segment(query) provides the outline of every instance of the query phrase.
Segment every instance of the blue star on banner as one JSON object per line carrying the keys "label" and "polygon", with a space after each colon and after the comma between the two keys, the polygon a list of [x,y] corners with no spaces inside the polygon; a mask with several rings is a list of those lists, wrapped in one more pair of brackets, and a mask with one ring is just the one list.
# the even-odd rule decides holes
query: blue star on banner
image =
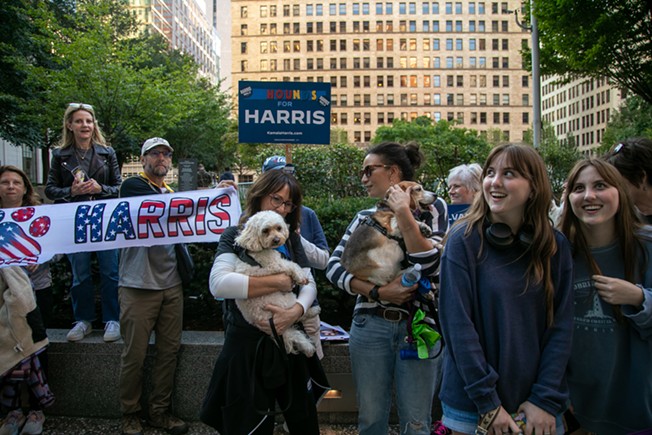
{"label": "blue star on banner", "polygon": [[118,234],[123,233],[126,240],[135,239],[136,237],[132,221],[130,216],[129,203],[125,201],[119,203],[111,215],[107,229],[106,241],[115,241]]}

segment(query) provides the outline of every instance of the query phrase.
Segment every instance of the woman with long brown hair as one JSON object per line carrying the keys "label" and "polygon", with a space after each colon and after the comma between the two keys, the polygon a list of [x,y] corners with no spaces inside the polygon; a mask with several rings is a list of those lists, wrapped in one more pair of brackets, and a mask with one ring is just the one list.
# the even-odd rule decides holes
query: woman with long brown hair
{"label": "woman with long brown hair", "polygon": [[[552,194],[544,163],[534,148],[524,145],[506,144],[493,149],[483,167],[481,197],[473,203],[467,215],[454,226],[448,235],[442,260],[440,304],[443,334],[445,338],[443,383],[440,396],[444,413],[443,423],[455,433],[473,434],[477,427],[497,435],[509,432],[542,435],[563,434],[562,417],[568,398],[564,375],[570,353],[572,322],[572,301],[571,294],[572,272],[569,244],[563,235],[553,229],[547,217]],[[522,429],[516,424],[520,419],[527,422]]]}
{"label": "woman with long brown hair", "polygon": [[568,367],[568,380],[573,411],[583,430],[601,434],[617,434],[634,432],[652,428],[652,307],[652,269],[650,265],[652,250],[652,231],[638,221],[633,201],[629,196],[627,183],[610,163],[596,159],[586,159],[577,163],[569,174],[564,201],[566,205],[561,222],[562,229],[572,244],[575,273],[574,282],[574,337],[571,356]]}
{"label": "woman with long brown hair", "polygon": [[[43,410],[44,404],[32,388],[28,388],[29,396],[29,412],[25,417],[21,409],[22,384],[31,385],[27,380],[15,380],[9,372],[0,377],[2,401],[3,413],[7,415],[0,430],[0,434],[9,433],[16,428],[24,427],[22,433],[29,434],[42,432],[45,419]],[[49,325],[53,307],[52,279],[49,262],[22,267],[28,275],[38,309],[27,316],[28,322],[33,336],[41,334],[41,339],[46,338],[45,330]],[[7,209],[40,205],[41,201],[25,172],[15,166],[5,165],[0,167],[0,208]],[[30,364],[40,372],[45,381],[48,374],[48,363],[47,348],[43,346],[30,357]],[[45,405],[51,404],[52,398],[47,397]],[[12,356],[17,355],[16,350],[11,350]],[[7,355],[1,355],[0,359],[6,360]],[[7,402],[12,402],[11,406],[7,406]],[[16,326],[9,323],[9,327]]]}

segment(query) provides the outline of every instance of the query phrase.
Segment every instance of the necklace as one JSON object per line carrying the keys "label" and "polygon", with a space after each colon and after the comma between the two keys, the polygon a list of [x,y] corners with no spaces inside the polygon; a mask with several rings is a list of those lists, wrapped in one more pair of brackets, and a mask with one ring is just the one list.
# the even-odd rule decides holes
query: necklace
{"label": "necklace", "polygon": [[78,147],[75,147],[75,153],[79,159],[80,158],[81,160],[85,160],[91,148],[87,148],[82,155]]}

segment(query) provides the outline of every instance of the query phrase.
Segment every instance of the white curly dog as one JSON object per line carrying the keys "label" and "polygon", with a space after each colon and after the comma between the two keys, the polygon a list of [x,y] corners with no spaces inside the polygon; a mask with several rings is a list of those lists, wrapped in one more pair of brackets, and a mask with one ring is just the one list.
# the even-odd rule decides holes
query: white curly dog
{"label": "white curly dog", "polygon": [[[282,216],[273,211],[261,211],[250,217],[241,233],[236,237],[235,242],[244,249],[261,266],[254,266],[238,260],[234,271],[250,276],[263,276],[281,273],[288,274],[296,284],[307,284],[308,276],[299,265],[283,258],[275,248],[283,245],[289,236],[289,229]],[[253,325],[260,321],[267,322],[272,314],[262,308],[269,304],[288,309],[295,305],[297,299],[293,291],[288,292],[276,292],[253,298],[243,299],[236,299],[236,303],[246,321]],[[286,352],[295,354],[300,352],[310,357],[315,353],[315,346],[305,333],[293,325],[282,334]],[[311,307],[300,320],[316,316],[319,312],[318,307]]]}

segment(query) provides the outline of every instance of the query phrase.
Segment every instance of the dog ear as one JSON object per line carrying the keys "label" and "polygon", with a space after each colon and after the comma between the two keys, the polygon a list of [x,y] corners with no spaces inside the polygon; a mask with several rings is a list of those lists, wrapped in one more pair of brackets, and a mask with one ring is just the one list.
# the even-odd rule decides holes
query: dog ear
{"label": "dog ear", "polygon": [[263,248],[260,235],[259,226],[250,220],[240,234],[235,240],[236,243],[241,246],[247,250],[255,252],[261,251]]}

